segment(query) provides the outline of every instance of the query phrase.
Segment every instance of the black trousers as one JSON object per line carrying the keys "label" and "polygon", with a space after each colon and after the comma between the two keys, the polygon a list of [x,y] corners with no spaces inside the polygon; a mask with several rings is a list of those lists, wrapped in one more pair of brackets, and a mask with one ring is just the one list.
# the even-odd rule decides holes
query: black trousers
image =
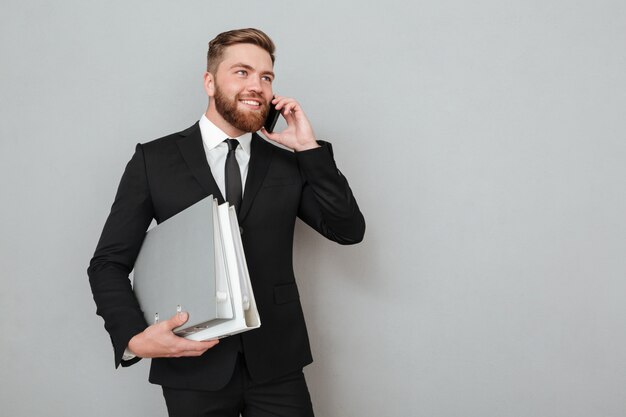
{"label": "black trousers", "polygon": [[304,417],[314,417],[310,397],[304,376],[301,370],[265,383],[255,383],[250,378],[243,357],[240,355],[231,380],[224,388],[216,391],[207,391],[179,389],[163,387],[163,393],[170,417],[240,417]]}

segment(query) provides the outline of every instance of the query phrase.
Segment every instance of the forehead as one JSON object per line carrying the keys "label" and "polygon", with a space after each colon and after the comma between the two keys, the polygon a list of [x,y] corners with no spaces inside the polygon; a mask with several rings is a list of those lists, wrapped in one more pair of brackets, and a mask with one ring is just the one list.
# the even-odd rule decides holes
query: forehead
{"label": "forehead", "polygon": [[272,61],[269,53],[257,45],[249,44],[235,44],[225,48],[222,62],[220,64],[218,69],[227,69],[237,64],[244,64],[249,66],[258,71],[272,71],[273,67]]}

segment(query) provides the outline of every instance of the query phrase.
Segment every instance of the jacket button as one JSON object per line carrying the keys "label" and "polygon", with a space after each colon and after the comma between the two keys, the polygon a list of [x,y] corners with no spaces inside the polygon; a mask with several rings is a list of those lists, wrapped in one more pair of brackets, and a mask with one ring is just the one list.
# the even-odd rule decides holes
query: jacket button
{"label": "jacket button", "polygon": [[243,227],[239,226],[240,235],[243,235],[244,230]]}

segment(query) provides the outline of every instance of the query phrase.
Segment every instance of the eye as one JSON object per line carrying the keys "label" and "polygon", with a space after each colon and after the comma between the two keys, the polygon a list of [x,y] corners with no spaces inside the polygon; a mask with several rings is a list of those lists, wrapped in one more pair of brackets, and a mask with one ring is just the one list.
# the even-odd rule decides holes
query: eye
{"label": "eye", "polygon": [[262,80],[267,82],[272,83],[273,80],[272,77],[268,76],[262,76]]}
{"label": "eye", "polygon": [[240,75],[245,76],[247,75],[247,71],[242,69],[241,70],[237,70],[236,73],[236,74]]}

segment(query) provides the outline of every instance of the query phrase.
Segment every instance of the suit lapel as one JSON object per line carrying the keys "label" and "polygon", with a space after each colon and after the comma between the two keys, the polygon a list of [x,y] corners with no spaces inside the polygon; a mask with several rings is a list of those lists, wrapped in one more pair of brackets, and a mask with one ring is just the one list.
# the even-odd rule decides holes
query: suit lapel
{"label": "suit lapel", "polygon": [[214,179],[206,158],[206,153],[203,144],[198,122],[189,128],[179,133],[182,137],[177,143],[183,158],[196,179],[207,193],[207,195],[212,195],[216,198],[220,204],[225,201]]}
{"label": "suit lapel", "polygon": [[267,143],[255,133],[253,133],[251,145],[251,155],[244,192],[242,204],[239,215],[239,223],[242,224],[252,205],[252,203],[262,184],[270,164],[274,146]]}

